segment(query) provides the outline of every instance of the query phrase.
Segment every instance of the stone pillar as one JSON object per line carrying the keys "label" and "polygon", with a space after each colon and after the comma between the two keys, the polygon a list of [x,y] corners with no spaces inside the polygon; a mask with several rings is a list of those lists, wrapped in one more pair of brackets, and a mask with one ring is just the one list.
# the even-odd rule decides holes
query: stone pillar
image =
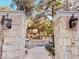
{"label": "stone pillar", "polygon": [[[65,16],[61,16],[58,18],[57,19],[54,23],[55,24],[54,27],[54,32],[55,38],[54,36],[55,40],[55,59],[79,59],[79,15],[74,17],[78,17],[78,21],[76,27],[74,28],[69,28],[69,22],[70,16]],[[65,14],[66,15],[66,13],[62,14],[64,15]]]}
{"label": "stone pillar", "polygon": [[[0,15],[7,15],[5,14],[9,13],[9,18],[12,19],[12,28],[10,29],[8,29],[4,27],[4,29],[2,30],[0,29],[2,31],[3,35],[1,35],[3,38],[4,39],[2,51],[2,59],[24,59],[25,55],[25,45],[26,33],[25,35],[26,29],[26,25],[25,27],[26,24],[25,23],[26,17],[25,19],[25,14],[23,12],[19,11],[11,11],[9,12],[0,12]],[[1,39],[0,37],[0,41],[1,43]],[[1,22],[0,24],[1,27]],[[0,20],[1,21],[1,18]]]}

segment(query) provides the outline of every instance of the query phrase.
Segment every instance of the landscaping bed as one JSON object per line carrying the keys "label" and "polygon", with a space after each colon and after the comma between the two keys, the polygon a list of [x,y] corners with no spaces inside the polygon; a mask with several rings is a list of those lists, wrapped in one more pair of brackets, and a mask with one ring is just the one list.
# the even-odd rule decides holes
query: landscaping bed
{"label": "landscaping bed", "polygon": [[47,49],[53,56],[55,56],[55,48],[54,48],[50,45],[45,46],[46,50]]}

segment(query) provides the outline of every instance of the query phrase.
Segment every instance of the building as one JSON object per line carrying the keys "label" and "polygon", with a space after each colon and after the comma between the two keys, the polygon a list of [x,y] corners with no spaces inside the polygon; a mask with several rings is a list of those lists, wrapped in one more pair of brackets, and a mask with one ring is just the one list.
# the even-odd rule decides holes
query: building
{"label": "building", "polygon": [[20,11],[7,11],[3,12],[5,11],[0,11],[0,59],[24,59],[25,55],[25,46],[26,32],[26,23],[25,22],[26,18],[24,13]]}
{"label": "building", "polygon": [[55,59],[79,59],[79,12],[74,12],[70,11],[72,12],[65,11],[65,13],[63,10],[62,12],[58,12],[54,19],[54,33],[55,47]]}

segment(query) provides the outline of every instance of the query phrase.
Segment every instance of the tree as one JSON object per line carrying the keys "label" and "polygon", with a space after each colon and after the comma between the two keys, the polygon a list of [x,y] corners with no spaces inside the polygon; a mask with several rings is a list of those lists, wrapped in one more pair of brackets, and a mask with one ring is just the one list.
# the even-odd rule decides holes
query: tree
{"label": "tree", "polygon": [[33,0],[15,0],[16,3],[18,7],[17,9],[24,11],[26,15],[31,15],[32,10],[33,6]]}
{"label": "tree", "polygon": [[47,5],[46,10],[49,8],[51,8],[52,12],[52,15],[54,15],[58,9],[59,10],[61,7],[62,9],[62,5],[60,1],[61,0],[50,0],[46,3]]}
{"label": "tree", "polygon": [[[30,29],[33,30],[33,29],[37,29],[39,34],[39,38],[41,38],[41,37],[48,37],[51,36],[53,32],[53,28],[52,28],[52,21],[49,21],[49,19],[47,17],[42,16],[40,17],[40,16],[38,16],[34,18],[34,21],[32,17],[31,21],[29,19],[30,23],[28,25],[30,25],[30,26],[28,26],[28,30],[30,30]],[[31,23],[32,22],[32,23]]]}

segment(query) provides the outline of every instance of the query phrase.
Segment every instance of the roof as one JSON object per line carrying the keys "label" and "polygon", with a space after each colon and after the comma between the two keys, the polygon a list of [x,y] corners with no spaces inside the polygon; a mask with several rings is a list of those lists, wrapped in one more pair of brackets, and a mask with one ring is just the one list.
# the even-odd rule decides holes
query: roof
{"label": "roof", "polygon": [[11,9],[12,10],[16,10],[17,8],[17,7],[14,1],[12,0],[0,0],[1,4],[0,2],[0,7],[7,7]]}
{"label": "roof", "polygon": [[59,11],[59,13],[58,11],[54,17],[53,16],[53,21],[56,21],[58,17],[63,16],[72,16],[73,13],[75,17],[76,16],[79,16],[79,11]]}

